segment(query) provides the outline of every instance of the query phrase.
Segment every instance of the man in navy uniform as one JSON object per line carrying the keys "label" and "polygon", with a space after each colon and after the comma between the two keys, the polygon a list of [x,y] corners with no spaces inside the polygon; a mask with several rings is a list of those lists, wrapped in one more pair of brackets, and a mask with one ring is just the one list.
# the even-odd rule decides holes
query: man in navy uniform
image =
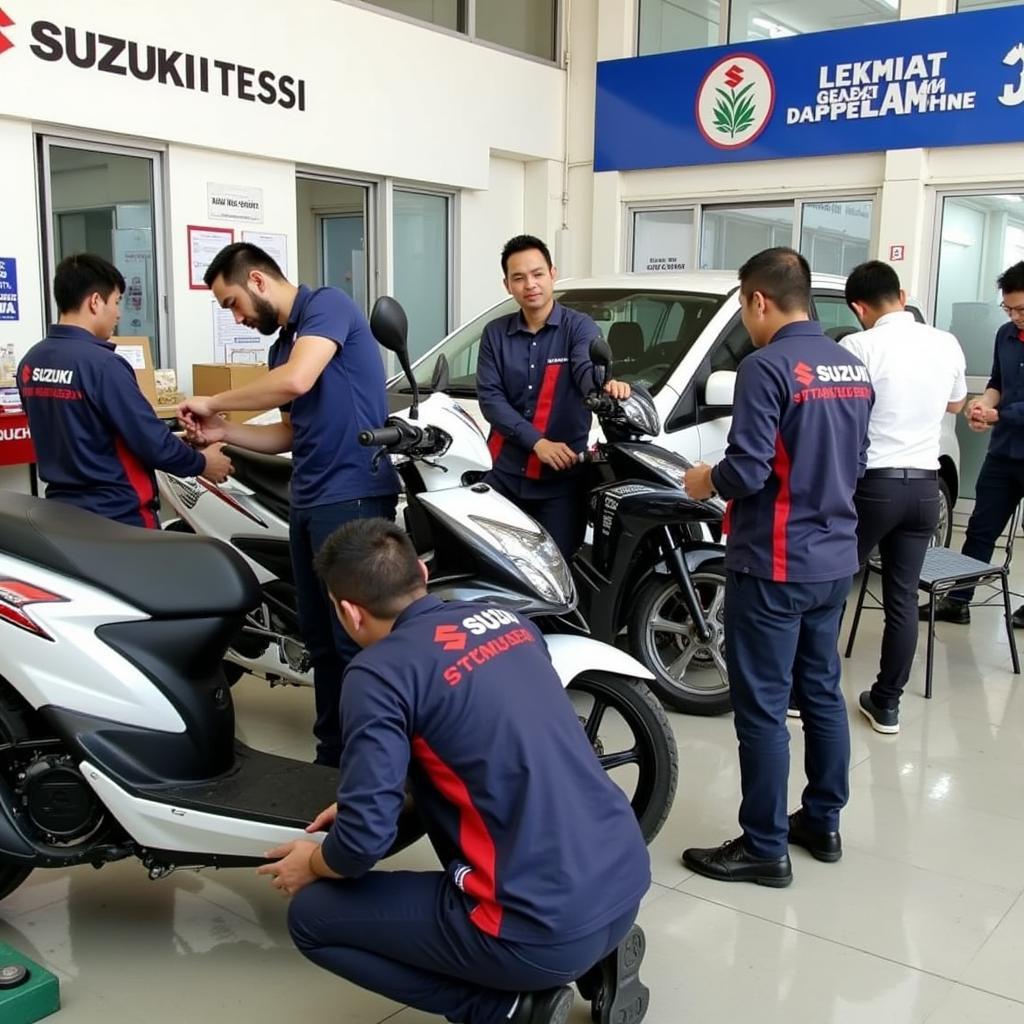
{"label": "man in navy uniform", "polygon": [[46,484],[46,497],[71,504],[127,525],[158,529],[158,496],[154,470],[160,470],[180,476],[203,476],[219,483],[233,468],[218,443],[198,452],[176,437],[160,419],[142,393],[133,370],[110,339],[118,323],[125,280],[116,267],[97,255],[81,254],[65,257],[57,267],[53,287],[60,318],[18,364],[17,379],[21,400],[29,420],[40,477]]}
{"label": "man in navy uniform", "polygon": [[[520,306],[520,312],[491,321],[483,331],[477,368],[477,391],[480,408],[491,427],[488,444],[495,465],[485,480],[544,526],[566,558],[570,558],[582,541],[585,530],[585,514],[578,457],[586,448],[592,417],[582,400],[598,388],[589,353],[590,342],[601,333],[592,319],[555,301],[553,294],[557,273],[545,242],[533,236],[523,234],[507,241],[501,256],[504,286]],[[616,398],[627,398],[631,390],[625,382],[607,381],[603,388]]]}
{"label": "man in navy uniform", "polygon": [[[743,835],[718,847],[683,851],[683,864],[696,873],[721,881],[748,881],[780,888],[793,881],[788,844],[804,846],[820,861],[837,861],[841,855],[839,816],[848,799],[849,730],[837,644],[843,606],[858,565],[854,492],[865,465],[873,391],[864,364],[823,334],[820,324],[810,320],[810,271],[806,260],[792,249],[774,247],[755,255],[739,270],[742,319],[757,350],[740,363],[729,443],[724,458],[714,468],[701,464],[686,472],[685,489],[700,500],[716,493],[731,501],[726,561],[725,633],[727,661],[739,748],[742,796],[739,819]],[[801,808],[786,818],[790,742],[785,717],[791,690],[802,713],[807,781]]]}
{"label": "man in navy uniform", "polygon": [[[344,666],[358,651],[336,622],[327,595],[312,566],[316,553],[333,529],[354,518],[394,517],[400,483],[389,459],[373,467],[373,451],[358,444],[359,431],[381,427],[388,416],[382,356],[363,313],[349,296],[337,288],[310,288],[289,283],[272,257],[253,244],[241,242],[224,247],[212,261],[203,278],[222,307],[232,312],[236,321],[268,335],[281,330],[269,353],[270,372],[239,389],[188,399],[181,407],[182,416],[201,436],[265,453],[292,452],[290,543],[300,626],[313,668],[316,709],[317,762],[336,768],[340,754],[339,695]],[[230,411],[274,407],[282,408],[282,422],[264,425],[228,422],[219,414]]]}
{"label": "man in navy uniform", "polygon": [[[365,988],[419,1009],[470,1024],[565,1024],[573,999],[568,985],[610,957],[619,967],[605,972],[602,1021],[619,1020],[624,1008],[639,1006],[634,1022],[642,1018],[648,994],[637,978],[644,940],[633,922],[650,881],[649,855],[628,799],[603,771],[551,664],[542,636],[529,621],[506,609],[427,596],[426,570],[403,531],[383,520],[365,520],[344,525],[324,544],[317,563],[345,629],[364,649],[349,665],[342,693],[344,739],[338,799],[308,827],[329,830],[322,846],[301,840],[269,852],[277,861],[258,869],[293,898],[288,923],[297,946],[313,962]],[[445,870],[430,872],[388,872],[371,870],[392,846],[409,781],[408,789]],[[615,952],[625,938],[634,962]]]}

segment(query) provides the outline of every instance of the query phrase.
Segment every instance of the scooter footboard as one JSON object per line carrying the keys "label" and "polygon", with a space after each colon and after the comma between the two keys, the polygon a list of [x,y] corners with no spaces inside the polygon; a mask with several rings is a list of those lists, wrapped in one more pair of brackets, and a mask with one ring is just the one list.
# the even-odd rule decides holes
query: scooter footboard
{"label": "scooter footboard", "polygon": [[558,634],[545,634],[545,639],[553,665],[564,687],[570,685],[575,678],[583,672],[596,671],[647,680],[654,680],[652,673],[629,654],[608,644],[589,637]]}

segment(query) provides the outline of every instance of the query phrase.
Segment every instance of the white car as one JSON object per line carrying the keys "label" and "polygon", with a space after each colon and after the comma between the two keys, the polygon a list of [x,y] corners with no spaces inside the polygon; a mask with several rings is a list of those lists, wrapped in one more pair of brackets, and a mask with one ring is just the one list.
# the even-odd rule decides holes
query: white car
{"label": "white car", "polygon": [[[558,281],[554,291],[556,300],[593,318],[605,335],[614,355],[614,377],[645,386],[652,394],[662,423],[657,443],[690,459],[715,464],[723,455],[729,430],[737,365],[753,346],[741,322],[737,279],[734,272],[698,271],[675,274],[622,274],[596,278]],[[428,389],[437,357],[444,352],[449,364],[450,394],[460,398],[482,426],[486,425],[476,403],[476,365],[482,331],[490,320],[516,311],[516,303],[509,297],[449,335],[412,364],[418,385]],[[844,299],[844,278],[817,274],[812,275],[812,314],[833,338],[861,328]],[[947,545],[952,527],[950,511],[957,498],[959,482],[959,452],[953,415],[947,415],[943,422],[940,462],[941,513],[935,542]],[[389,382],[395,408],[408,404],[408,385],[403,376]],[[911,301],[907,307],[919,321],[924,319],[917,304]]]}

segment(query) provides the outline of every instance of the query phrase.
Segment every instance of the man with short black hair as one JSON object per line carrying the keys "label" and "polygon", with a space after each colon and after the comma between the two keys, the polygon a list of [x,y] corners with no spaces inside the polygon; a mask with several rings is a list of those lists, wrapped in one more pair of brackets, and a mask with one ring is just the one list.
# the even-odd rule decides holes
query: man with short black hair
{"label": "man with short black hair", "polygon": [[967,392],[964,355],[955,336],[919,322],[905,309],[906,297],[894,268],[876,259],[860,265],[850,273],[845,286],[846,302],[866,330],[846,337],[839,344],[866,364],[876,395],[870,421],[866,472],[858,483],[855,501],[858,514],[858,558],[862,566],[877,546],[881,558],[884,618],[879,671],[872,688],[859,694],[859,709],[877,733],[892,734],[899,732],[899,703],[912,666],[918,636],[917,593],[922,563],[939,519],[940,501],[938,479],[940,438],[943,416],[962,410]]}
{"label": "man with short black hair", "polygon": [[[477,390],[480,409],[491,426],[488,442],[494,465],[485,480],[538,521],[550,534],[566,558],[570,558],[583,540],[586,524],[578,456],[586,449],[592,418],[582,401],[599,387],[589,352],[591,341],[600,336],[600,329],[589,317],[554,301],[553,293],[558,274],[545,243],[533,235],[520,235],[508,240],[501,253],[503,285],[520,307],[521,312],[492,320],[483,332],[477,366]],[[616,398],[627,398],[631,390],[625,382],[607,381],[603,388]]]}
{"label": "man with short black hair", "polygon": [[118,269],[100,256],[84,253],[65,257],[56,268],[53,289],[60,319],[18,364],[17,379],[21,400],[29,421],[40,477],[46,484],[46,496],[126,524],[158,529],[158,495],[154,471],[160,470],[181,476],[203,476],[221,482],[231,471],[231,463],[218,444],[197,452],[176,437],[158,417],[142,393],[134,371],[110,340],[118,323],[125,280]]}
{"label": "man with short black hair", "polygon": [[[772,248],[753,256],[739,271],[741,317],[757,350],[740,362],[732,424],[725,456],[714,468],[700,464],[685,473],[686,492],[700,501],[717,492],[731,501],[726,555],[725,644],[740,761],[742,796],[739,819],[743,834],[719,847],[686,849],[681,860],[688,869],[712,879],[784,887],[793,880],[788,845],[804,846],[817,860],[836,861],[842,856],[838,817],[848,798],[849,732],[837,645],[842,610],[857,563],[855,485],[864,465],[872,390],[864,364],[836,345],[809,316],[811,274],[806,259],[790,248]],[[802,713],[807,781],[800,809],[787,817],[789,750],[786,712],[791,690]]]}
{"label": "man with short black hair", "polygon": [[[574,998],[568,985],[585,975],[580,988],[602,989],[603,1021],[641,1020],[648,1001],[635,965],[619,969],[616,948],[628,935],[630,951],[643,955],[643,934],[632,924],[650,880],[649,857],[631,805],[602,768],[550,661],[542,636],[528,620],[507,609],[469,602],[443,602],[426,591],[427,571],[403,531],[383,520],[346,523],[326,541],[316,561],[340,621],[363,650],[349,665],[342,693],[344,740],[337,802],[317,817],[307,831],[328,830],[322,845],[299,840],[269,852],[276,862],[257,869],[293,898],[288,925],[299,950],[317,965],[398,1002],[469,1024],[565,1024]],[[388,872],[371,870],[392,847],[408,786],[444,871]]]}
{"label": "man with short black hair", "polygon": [[[232,312],[236,321],[267,335],[281,330],[269,353],[269,373],[236,390],[187,399],[181,406],[181,416],[199,436],[266,453],[292,452],[290,539],[300,627],[313,668],[316,709],[316,762],[337,767],[340,751],[339,694],[345,664],[358,650],[335,619],[325,590],[312,568],[315,554],[334,528],[354,518],[395,517],[399,480],[388,459],[373,467],[374,451],[358,444],[359,431],[383,426],[388,414],[382,358],[365,316],[351,298],[339,289],[298,287],[287,281],[275,261],[259,247],[242,241],[220,250],[203,277],[222,307]],[[280,406],[281,422],[265,425],[236,423],[224,420],[220,413]]]}
{"label": "man with short black hair", "polygon": [[[983,394],[968,402],[963,412],[972,430],[978,432],[992,431],[990,443],[975,486],[975,505],[969,520],[962,553],[983,562],[990,561],[996,542],[1005,529],[1015,508],[1024,498],[1024,329],[1024,265],[1024,261],[1011,265],[996,281],[1002,295],[1001,307],[1010,319],[996,334],[991,375]],[[936,620],[962,624],[970,623],[970,604],[974,591],[970,588],[951,593],[936,604]],[[1024,628],[1024,609],[1023,605],[1013,614],[1013,626]],[[919,610],[920,620],[928,621],[928,611],[926,605]]]}

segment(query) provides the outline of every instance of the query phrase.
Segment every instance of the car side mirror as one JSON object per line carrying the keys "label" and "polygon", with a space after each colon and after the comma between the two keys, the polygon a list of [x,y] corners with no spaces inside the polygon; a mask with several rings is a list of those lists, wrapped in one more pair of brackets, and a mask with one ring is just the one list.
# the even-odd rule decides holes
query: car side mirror
{"label": "car side mirror", "polygon": [[430,385],[431,391],[435,393],[440,393],[447,392],[450,384],[450,372],[448,360],[445,354],[442,351],[435,362]]}
{"label": "car side mirror", "polygon": [[737,375],[736,371],[720,370],[712,373],[709,377],[706,384],[704,406],[709,407],[731,409],[733,405]]}

